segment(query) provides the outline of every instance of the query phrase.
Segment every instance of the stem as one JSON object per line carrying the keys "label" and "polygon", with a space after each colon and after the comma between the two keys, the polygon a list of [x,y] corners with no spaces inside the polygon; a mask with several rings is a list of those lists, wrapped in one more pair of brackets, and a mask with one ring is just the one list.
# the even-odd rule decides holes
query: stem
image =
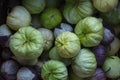
{"label": "stem", "polygon": [[111,69],[111,67],[109,67],[109,69],[105,71],[105,73],[109,72]]}

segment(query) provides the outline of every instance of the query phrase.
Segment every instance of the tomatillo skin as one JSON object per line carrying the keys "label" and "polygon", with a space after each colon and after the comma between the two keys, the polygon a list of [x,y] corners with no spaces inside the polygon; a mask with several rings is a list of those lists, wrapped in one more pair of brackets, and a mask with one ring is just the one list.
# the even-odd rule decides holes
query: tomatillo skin
{"label": "tomatillo skin", "polygon": [[28,65],[32,65],[36,64],[37,60],[37,59],[41,54],[43,50],[44,44],[43,37],[41,33],[36,29],[30,26],[29,27],[25,27],[21,28],[14,34],[10,37],[9,42],[9,47],[11,51],[12,51],[16,58],[18,62],[22,63],[20,64]]}

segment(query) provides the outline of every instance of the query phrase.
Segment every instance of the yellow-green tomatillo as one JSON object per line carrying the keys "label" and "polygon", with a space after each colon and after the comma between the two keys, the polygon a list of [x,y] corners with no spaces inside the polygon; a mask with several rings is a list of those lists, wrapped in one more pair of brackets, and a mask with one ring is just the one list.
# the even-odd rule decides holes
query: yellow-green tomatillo
{"label": "yellow-green tomatillo", "polygon": [[41,54],[43,50],[44,44],[43,37],[41,33],[37,29],[33,28],[30,26],[26,27],[24,27],[19,29],[16,33],[11,36],[9,40],[9,47],[11,51],[12,51],[16,58],[18,62],[19,62],[24,65],[35,65],[37,63],[37,59]]}
{"label": "yellow-green tomatillo", "polygon": [[65,32],[64,32],[60,34],[56,37],[55,44],[56,49],[59,55],[64,58],[71,58],[76,56],[79,52],[81,48],[80,42],[79,39],[76,34],[72,32],[67,31]]}
{"label": "yellow-green tomatillo", "polygon": [[95,46],[99,44],[103,38],[104,30],[103,25],[101,19],[100,19],[93,17],[88,17],[84,18],[84,19],[79,21],[76,25],[74,30],[77,36],[78,36],[81,43],[84,47],[91,47]]}
{"label": "yellow-green tomatillo", "polygon": [[92,0],[93,2],[94,7],[99,11],[102,12],[108,12],[112,11],[115,7],[117,7],[119,0],[108,0],[110,1],[106,0]]}

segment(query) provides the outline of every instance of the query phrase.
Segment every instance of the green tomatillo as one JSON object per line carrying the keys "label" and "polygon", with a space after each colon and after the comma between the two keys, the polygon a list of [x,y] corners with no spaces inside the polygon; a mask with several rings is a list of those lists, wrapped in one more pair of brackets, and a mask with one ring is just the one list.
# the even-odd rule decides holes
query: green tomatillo
{"label": "green tomatillo", "polygon": [[41,33],[41,32],[36,29],[31,27],[30,25],[29,27],[25,27],[21,28],[14,34],[10,37],[9,42],[9,47],[10,49],[13,53],[14,54],[16,59],[17,59],[17,61],[24,65],[35,65],[37,63],[37,59],[41,54],[43,50],[44,44],[43,37]]}
{"label": "green tomatillo", "polygon": [[75,57],[74,58],[72,64],[71,64],[73,72],[78,76],[82,78],[84,78],[91,77],[94,73],[96,69],[97,65],[96,59],[94,53],[88,49],[84,48],[80,50],[79,54]]}
{"label": "green tomatillo", "polygon": [[45,28],[52,29],[61,23],[62,19],[62,15],[60,11],[56,8],[46,8],[40,15],[40,21],[41,23]]}
{"label": "green tomatillo", "polygon": [[108,56],[105,61],[102,67],[104,69],[102,70],[106,72],[105,73],[108,78],[115,79],[120,77],[120,58],[116,56]]}
{"label": "green tomatillo", "polygon": [[68,80],[68,73],[67,68],[64,63],[61,62],[56,60],[50,60],[46,62],[45,62],[42,67],[41,75],[43,80]]}

